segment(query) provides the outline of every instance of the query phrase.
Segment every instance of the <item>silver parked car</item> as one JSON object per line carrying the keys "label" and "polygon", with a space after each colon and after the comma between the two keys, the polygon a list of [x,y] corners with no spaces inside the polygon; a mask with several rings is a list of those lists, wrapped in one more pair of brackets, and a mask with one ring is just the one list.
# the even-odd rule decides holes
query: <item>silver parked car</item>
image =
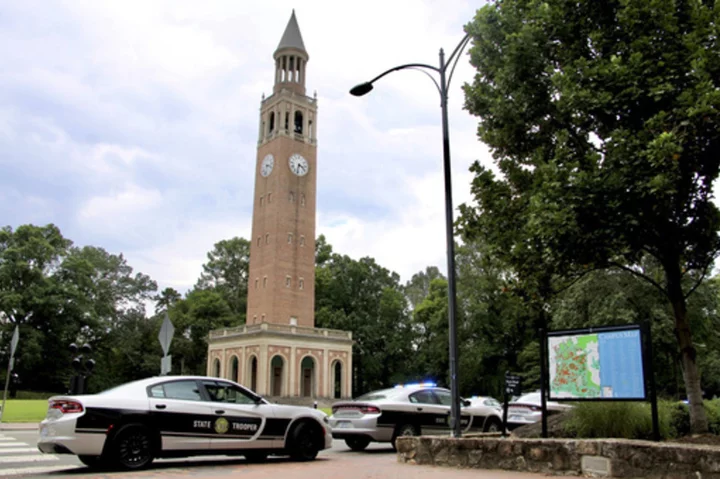
{"label": "silver parked car", "polygon": [[41,452],[53,454],[73,454],[90,467],[134,470],[146,467],[157,457],[183,457],[201,455],[242,455],[251,461],[262,461],[269,455],[288,455],[297,460],[313,460],[321,450],[331,447],[332,438],[325,413],[313,408],[272,404],[243,386],[228,380],[199,376],[163,376],[134,381],[94,395],[58,396],[50,397],[47,417],[41,423],[37,446]]}
{"label": "silver parked car", "polygon": [[[333,404],[329,422],[334,439],[343,439],[352,450],[363,450],[372,442],[389,442],[394,448],[396,437],[403,436],[450,434],[451,393],[448,389],[436,387],[433,383],[422,383],[402,386],[371,392],[350,401],[343,401]],[[469,400],[461,400],[461,428],[466,432],[483,432],[500,431],[502,426],[501,412],[496,407],[479,404],[473,406]]]}
{"label": "silver parked car", "polygon": [[[541,420],[542,415],[541,404],[541,393],[538,391],[530,393],[526,393],[508,404],[508,409],[507,428],[510,430],[527,424],[531,424]],[[546,401],[546,407],[548,412],[548,416],[566,411],[574,406],[553,401]]]}

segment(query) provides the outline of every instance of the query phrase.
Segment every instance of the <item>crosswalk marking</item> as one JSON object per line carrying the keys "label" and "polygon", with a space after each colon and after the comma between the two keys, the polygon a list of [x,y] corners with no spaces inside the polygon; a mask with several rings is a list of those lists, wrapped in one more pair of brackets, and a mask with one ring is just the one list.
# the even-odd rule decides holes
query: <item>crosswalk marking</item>
{"label": "crosswalk marking", "polygon": [[38,454],[34,455],[27,455],[5,456],[0,456],[0,463],[27,462],[47,462],[58,461],[59,459],[53,455]]}
{"label": "crosswalk marking", "polygon": [[0,472],[3,478],[16,475],[31,475],[74,470],[83,466],[66,465],[64,466],[41,466],[18,468],[2,469]]}
{"label": "crosswalk marking", "polygon": [[13,437],[0,433],[0,478],[10,478],[14,476],[33,476],[41,474],[56,473],[75,470],[84,466],[69,464],[49,464],[59,460],[58,456],[49,454],[43,454],[32,444],[20,441]]}

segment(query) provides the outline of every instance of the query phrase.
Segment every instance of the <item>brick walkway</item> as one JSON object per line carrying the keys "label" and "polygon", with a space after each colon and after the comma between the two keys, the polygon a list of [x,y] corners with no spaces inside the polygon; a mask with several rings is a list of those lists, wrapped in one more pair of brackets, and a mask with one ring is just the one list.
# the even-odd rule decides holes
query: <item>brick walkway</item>
{"label": "brick walkway", "polygon": [[[398,463],[395,454],[387,451],[370,451],[355,453],[349,451],[323,452],[315,462],[299,463],[279,458],[270,460],[264,464],[248,464],[244,460],[212,461],[189,460],[183,463],[170,464],[161,462],[150,470],[133,473],[83,474],[81,469],[74,469],[71,474],[72,479],[99,478],[160,478],[164,479],[196,477],[211,478],[276,479],[280,477],[290,477],[294,479],[373,479],[377,478],[392,479],[537,479],[546,477],[542,474],[522,473],[503,471],[491,471],[475,469],[458,469],[427,466],[418,466]],[[43,477],[69,477],[68,473]]]}

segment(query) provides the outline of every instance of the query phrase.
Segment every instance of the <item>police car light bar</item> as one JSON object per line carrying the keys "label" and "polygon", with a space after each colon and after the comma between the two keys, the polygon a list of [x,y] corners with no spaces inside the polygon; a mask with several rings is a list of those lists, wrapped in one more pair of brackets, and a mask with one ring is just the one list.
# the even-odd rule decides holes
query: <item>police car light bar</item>
{"label": "police car light bar", "polygon": [[437,385],[436,383],[432,382],[420,382],[422,383],[417,383],[399,384],[395,386],[395,388],[416,387],[436,387]]}

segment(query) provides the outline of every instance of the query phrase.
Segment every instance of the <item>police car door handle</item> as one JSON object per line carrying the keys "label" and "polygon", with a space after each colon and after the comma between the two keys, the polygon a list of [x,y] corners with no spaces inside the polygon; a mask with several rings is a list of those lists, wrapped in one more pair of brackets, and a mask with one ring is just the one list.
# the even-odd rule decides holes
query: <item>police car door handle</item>
{"label": "police car door handle", "polygon": [[155,408],[158,409],[165,409],[166,407],[166,405],[164,404],[159,404],[155,405]]}
{"label": "police car door handle", "polygon": [[215,410],[215,413],[218,414],[223,414],[226,412],[223,410]]}
{"label": "police car door handle", "polygon": [[421,411],[424,409],[421,407],[417,407],[417,411]]}

